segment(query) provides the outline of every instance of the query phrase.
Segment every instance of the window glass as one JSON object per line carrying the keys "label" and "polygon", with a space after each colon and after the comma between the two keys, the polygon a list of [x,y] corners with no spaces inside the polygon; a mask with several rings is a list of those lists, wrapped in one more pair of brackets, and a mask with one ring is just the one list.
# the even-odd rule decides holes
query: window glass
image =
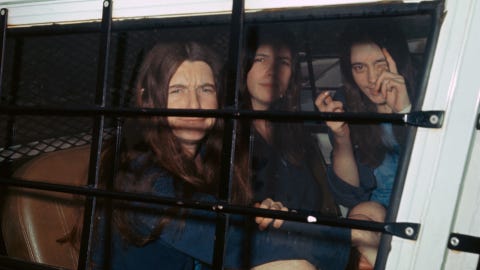
{"label": "window glass", "polygon": [[[168,262],[172,267],[180,265],[187,269],[208,269],[223,251],[223,266],[234,269],[260,266],[273,269],[287,259],[286,268],[313,267],[320,269],[354,269],[360,265],[374,266],[378,249],[384,251],[379,234],[353,229],[256,216],[255,210],[268,209],[309,216],[309,223],[316,223],[315,218],[340,222],[344,218],[383,222],[395,216],[403,184],[403,178],[414,136],[414,128],[387,122],[350,120],[346,121],[302,120],[302,116],[313,112],[338,113],[369,113],[377,120],[380,114],[407,113],[422,107],[424,82],[435,42],[434,8],[418,11],[411,6],[396,3],[336,7],[283,9],[247,13],[241,33],[231,32],[231,15],[223,15],[114,21],[108,56],[105,106],[126,113],[120,117],[106,117],[102,125],[91,117],[39,116],[1,116],[0,160],[14,171],[29,159],[39,160],[48,152],[61,156],[61,150],[82,152],[82,159],[59,158],[68,169],[81,164],[84,174],[74,182],[58,182],[62,184],[82,185],[87,184],[89,149],[97,127],[103,126],[102,149],[99,153],[98,188],[119,193],[115,199],[98,198],[93,209],[91,251],[87,256],[92,268],[123,266],[146,269]],[[97,24],[83,24],[73,28],[49,26],[11,32],[7,41],[2,104],[23,106],[95,108],[99,101],[100,36]],[[66,228],[64,241],[79,246],[84,221],[79,217]],[[241,208],[233,214],[217,214],[219,202]],[[228,114],[224,119],[193,110],[220,110]],[[230,119],[228,113],[238,107],[240,119]],[[183,110],[174,115],[158,115],[166,109]],[[233,51],[232,41],[240,41],[239,52]],[[84,211],[75,200],[74,211]],[[38,179],[50,182],[49,175]],[[62,263],[46,262],[58,266]]]}

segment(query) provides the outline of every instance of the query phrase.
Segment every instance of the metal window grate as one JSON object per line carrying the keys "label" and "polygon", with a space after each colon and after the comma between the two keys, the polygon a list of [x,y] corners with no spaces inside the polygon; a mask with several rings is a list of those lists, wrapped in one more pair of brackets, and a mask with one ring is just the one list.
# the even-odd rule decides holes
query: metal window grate
{"label": "metal window grate", "polygon": [[[229,19],[219,15],[218,20],[203,22],[193,19],[164,21],[146,20],[142,23],[132,22],[131,27],[119,21],[112,33],[108,31],[97,33],[112,21],[104,16],[102,24],[90,24],[80,28],[60,26],[13,31],[7,35],[6,56],[3,60],[4,71],[0,96],[3,107],[0,114],[0,145],[0,162],[9,162],[53,150],[90,143],[114,135],[113,129],[115,121],[105,117],[105,132],[100,131],[104,116],[112,117],[129,115],[139,116],[139,112],[123,110],[124,105],[128,106],[136,68],[147,49],[157,42],[179,37],[179,30],[189,39],[205,39],[213,41],[212,45],[222,53],[225,60],[238,57],[238,52],[228,55],[231,28]],[[326,8],[313,15],[308,12],[274,13],[247,16],[245,21],[238,17],[239,24],[250,23],[288,21],[306,21],[314,19],[323,19],[328,23],[343,16],[354,18],[367,16],[378,17],[405,15],[407,19],[417,15],[435,22],[431,13],[440,8],[435,4],[395,4],[374,5],[367,13],[364,5],[350,9]],[[278,112],[271,112],[266,114],[219,110],[211,114],[232,119],[247,117],[294,119],[344,119],[351,121],[399,122],[430,127],[441,127],[442,112],[417,112],[386,117],[374,114],[363,115],[302,113],[292,116]],[[419,224],[408,224],[403,228],[400,223],[382,224],[340,221],[335,225],[356,228],[364,228],[415,239]],[[14,185],[72,193],[81,192],[72,187],[57,185],[44,185],[9,179],[1,179],[1,185]],[[119,193],[109,193],[93,188],[83,188],[82,194],[90,196],[113,197],[142,201],[141,197]],[[237,209],[227,204],[206,205],[219,213],[237,213],[254,215],[259,213],[249,209]],[[104,67],[99,62],[98,47],[104,38],[109,38],[108,45],[100,50],[108,56]],[[215,269],[220,269],[222,264],[223,239],[217,242]],[[192,114],[188,112],[152,110],[145,115]],[[242,14],[243,1],[234,1],[234,13]],[[100,104],[98,93],[101,87],[107,87],[104,94],[105,104]],[[108,80],[102,84],[97,67],[105,71]],[[280,216],[288,221],[302,218],[289,213]],[[95,200],[91,200],[86,212],[92,213],[95,209]],[[84,255],[88,249],[88,234],[84,239],[82,249]],[[63,107],[63,112],[72,112],[68,118],[54,110]],[[99,172],[91,171],[90,186],[96,185],[92,175]],[[263,211],[263,215],[275,217],[278,213]],[[111,2],[105,1],[110,7],[104,7],[104,12],[111,12]],[[53,112],[44,109],[41,117],[34,113],[42,112],[42,108],[54,108]],[[181,204],[187,207],[194,207],[198,202]],[[227,188],[221,199],[225,200],[229,197]],[[93,121],[85,116],[95,116],[98,121]],[[168,203],[159,198],[155,203]],[[241,32],[233,31],[232,35],[238,36]],[[225,224],[226,220],[220,219],[218,224]],[[75,108],[86,108],[73,113]]]}

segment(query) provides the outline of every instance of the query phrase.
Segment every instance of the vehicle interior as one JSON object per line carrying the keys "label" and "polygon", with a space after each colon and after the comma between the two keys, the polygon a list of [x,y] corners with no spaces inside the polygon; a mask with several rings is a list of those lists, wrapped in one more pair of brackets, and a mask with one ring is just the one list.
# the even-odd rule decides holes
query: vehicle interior
{"label": "vehicle interior", "polygon": [[[420,109],[441,19],[441,4],[437,2],[411,3],[386,2],[373,4],[264,10],[246,13],[240,12],[244,17],[240,21],[235,14],[203,15],[183,17],[129,19],[97,22],[37,26],[6,29],[1,67],[0,105],[8,109],[0,111],[0,168],[2,183],[0,252],[5,269],[64,269],[82,269],[87,266],[88,234],[82,233],[82,241],[74,246],[64,242],[65,237],[80,219],[86,225],[94,219],[90,215],[95,207],[95,197],[110,196],[95,192],[102,142],[122,136],[122,125],[125,118],[143,116],[132,105],[132,93],[138,68],[145,54],[154,44],[176,40],[195,40],[208,43],[224,60],[227,67],[237,66],[247,32],[253,25],[270,25],[293,32],[298,43],[302,82],[300,105],[301,111],[298,118],[318,141],[326,163],[330,163],[331,146],[327,128],[320,113],[317,120],[303,120],[299,118],[319,112],[314,105],[314,99],[323,90],[338,90],[343,87],[338,54],[338,36],[351,22],[371,20],[380,26],[386,22],[397,22],[407,38],[411,55],[419,75],[413,111]],[[396,182],[394,197],[400,198],[405,169],[408,165],[409,150],[416,130],[411,127]],[[389,235],[384,234],[375,269],[381,269],[388,255]],[[399,201],[394,199],[386,218],[394,221]],[[226,81],[235,82],[235,75],[230,74]],[[384,121],[377,114],[370,117],[376,121]],[[347,121],[356,121],[354,115]],[[232,84],[237,91],[240,85]]]}

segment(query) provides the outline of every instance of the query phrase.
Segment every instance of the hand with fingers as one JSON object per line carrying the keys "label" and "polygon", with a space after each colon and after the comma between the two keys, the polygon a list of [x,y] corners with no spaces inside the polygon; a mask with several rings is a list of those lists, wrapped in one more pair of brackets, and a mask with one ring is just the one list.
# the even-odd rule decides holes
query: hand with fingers
{"label": "hand with fingers", "polygon": [[[278,201],[274,201],[270,198],[268,198],[259,203],[255,203],[255,207],[264,209],[275,210],[288,211],[288,208],[284,207],[282,203]],[[270,218],[268,217],[257,217],[256,216],[255,221],[259,226],[260,231],[261,230],[265,230],[273,221],[273,227],[276,228],[280,228],[284,221],[284,220]]]}
{"label": "hand with fingers", "polygon": [[396,63],[386,48],[382,48],[382,51],[386,59],[389,69],[385,71],[381,74],[377,80],[375,88],[380,91],[385,99],[386,103],[394,113],[402,112],[403,111],[411,106],[404,77],[398,73]]}
{"label": "hand with fingers", "polygon": [[[337,112],[339,113],[344,112],[343,103],[340,101],[333,100],[332,95],[331,97],[330,91],[324,91],[316,98],[315,103],[316,107],[322,112]],[[326,121],[327,126],[331,129],[334,135],[338,137],[343,137],[349,134],[348,126],[345,122],[333,121]]]}

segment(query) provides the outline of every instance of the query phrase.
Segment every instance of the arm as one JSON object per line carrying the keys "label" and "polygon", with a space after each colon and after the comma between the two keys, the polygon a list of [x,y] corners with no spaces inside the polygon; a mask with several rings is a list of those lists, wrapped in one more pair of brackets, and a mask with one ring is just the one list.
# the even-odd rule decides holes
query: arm
{"label": "arm", "polygon": [[369,200],[372,192],[376,186],[376,182],[375,177],[372,170],[369,168],[358,163],[358,170],[361,181],[359,187],[353,186],[349,184],[336,175],[332,167],[329,166],[327,169],[327,177],[329,184],[331,190],[334,195],[335,199],[337,203],[349,208],[353,207],[359,203]]}
{"label": "arm", "polygon": [[[333,139],[332,142],[333,146],[332,159],[333,169],[336,175],[341,179],[342,179],[349,184],[356,187],[360,186],[360,183],[357,165],[354,155],[352,143],[351,143],[349,126],[344,122],[327,121],[326,123],[333,135]],[[328,91],[326,91],[318,96],[315,102],[318,109],[322,112],[344,112],[343,106],[343,102],[333,100]]]}
{"label": "arm", "polygon": [[[230,221],[226,236],[225,266],[233,268],[250,267],[273,261],[303,258],[323,269],[342,269],[348,257],[350,245],[350,229],[304,224],[294,222],[275,220],[257,220],[258,224],[253,223],[250,219],[237,215],[230,215]],[[159,245],[166,244],[179,251],[207,264],[211,264],[213,259],[216,223],[216,213],[210,211],[196,210],[189,210],[187,220],[173,219],[167,224],[158,240],[154,241],[151,245]],[[267,199],[262,202],[258,207],[273,209],[286,210],[284,206]],[[217,201],[214,197],[207,194],[195,193],[192,199],[206,201]],[[257,226],[270,222],[279,229],[270,228],[260,231]],[[246,257],[250,255],[250,261],[246,261]],[[330,265],[335,267],[325,268]]]}
{"label": "arm", "polygon": [[[348,125],[344,122],[338,122],[326,121],[329,128],[329,137],[333,147],[332,154],[332,165],[327,168],[328,179],[330,187],[337,203],[350,208],[363,201],[367,201],[376,184],[375,177],[372,169],[359,163],[355,156],[352,144],[350,138],[350,131]],[[341,91],[337,91],[336,97],[340,100],[333,100],[328,92],[318,95],[315,103],[319,110],[323,112],[343,112],[343,96]]]}

